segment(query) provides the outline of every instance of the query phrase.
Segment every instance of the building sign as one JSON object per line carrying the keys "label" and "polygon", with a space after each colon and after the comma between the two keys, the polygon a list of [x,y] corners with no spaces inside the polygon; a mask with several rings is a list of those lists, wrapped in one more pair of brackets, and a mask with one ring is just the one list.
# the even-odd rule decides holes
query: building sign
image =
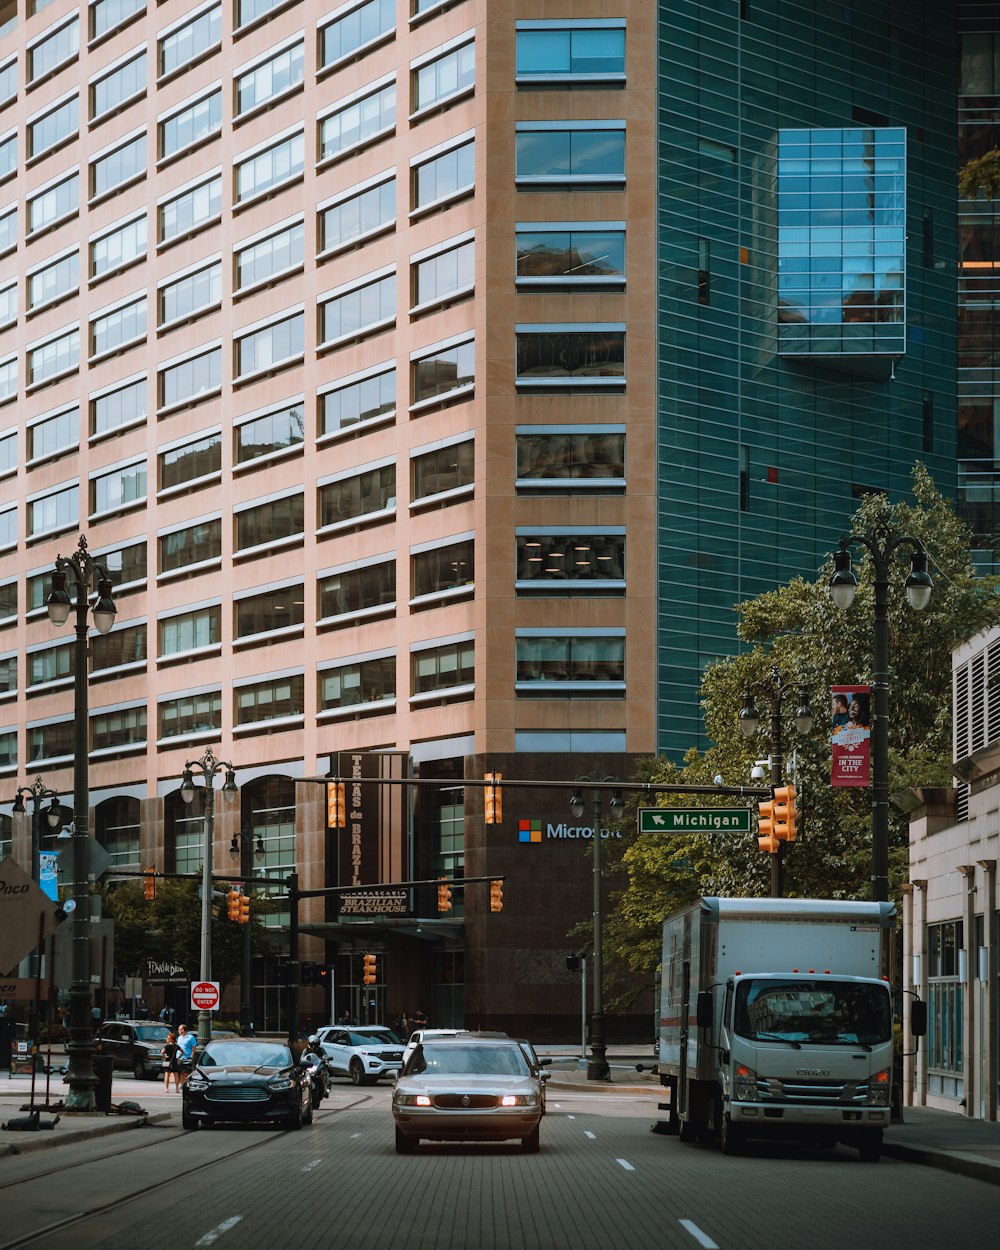
{"label": "building sign", "polygon": [[870,783],[870,715],[871,695],[870,686],[831,686],[831,720],[832,744],[831,785],[837,787],[868,787]]}
{"label": "building sign", "polygon": [[149,985],[187,985],[189,980],[187,970],[179,965],[163,961],[147,960],[144,981]]}
{"label": "building sign", "polygon": [[394,890],[360,891],[339,896],[339,911],[341,917],[356,915],[410,915],[409,893],[406,889]]}
{"label": "building sign", "polygon": [[54,901],[58,901],[58,872],[60,851],[39,850],[39,886],[46,895]]}
{"label": "building sign", "polygon": [[328,775],[344,784],[345,815],[344,826],[336,831],[339,843],[337,850],[338,876],[336,884],[344,886],[359,886],[407,879],[408,811],[406,787],[399,784],[383,784],[408,776],[409,758],[406,753],[358,751],[331,755]]}
{"label": "building sign", "polygon": [[[570,825],[565,822],[545,822],[536,818],[521,818],[518,823],[518,842],[532,844],[550,840],[563,841],[592,840],[594,834],[593,826],[582,826]],[[621,838],[621,830],[605,829],[601,833],[602,839]]]}

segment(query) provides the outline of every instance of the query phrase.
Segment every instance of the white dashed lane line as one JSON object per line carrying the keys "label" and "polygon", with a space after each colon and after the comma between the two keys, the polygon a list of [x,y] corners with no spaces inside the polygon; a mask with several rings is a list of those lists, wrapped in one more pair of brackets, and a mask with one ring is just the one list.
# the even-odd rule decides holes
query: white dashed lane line
{"label": "white dashed lane line", "polygon": [[634,1172],[635,1168],[624,1158],[618,1158],[616,1161],[623,1169],[630,1172]]}
{"label": "white dashed lane line", "polygon": [[316,1159],[306,1164],[302,1169],[303,1173],[307,1173],[319,1166],[322,1160]]}
{"label": "white dashed lane line", "polygon": [[698,1227],[692,1220],[682,1219],[678,1223],[706,1250],[719,1250],[718,1244]]}
{"label": "white dashed lane line", "polygon": [[210,1246],[223,1234],[229,1231],[242,1220],[242,1216],[238,1215],[229,1218],[201,1237],[195,1244],[195,1246]]}
{"label": "white dashed lane line", "polygon": [[585,1130],[585,1136],[592,1140],[596,1140],[596,1134],[589,1130]]}

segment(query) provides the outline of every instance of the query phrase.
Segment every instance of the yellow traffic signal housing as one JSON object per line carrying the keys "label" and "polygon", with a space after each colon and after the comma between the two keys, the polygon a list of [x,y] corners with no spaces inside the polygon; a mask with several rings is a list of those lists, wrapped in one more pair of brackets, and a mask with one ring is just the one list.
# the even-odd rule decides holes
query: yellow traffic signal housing
{"label": "yellow traffic signal housing", "polygon": [[346,824],[346,787],[344,782],[327,782],[327,825],[331,828],[344,828]]}
{"label": "yellow traffic signal housing", "polygon": [[235,886],[229,890],[227,897],[228,903],[228,916],[229,920],[238,922],[240,918],[240,892]]}
{"label": "yellow traffic signal housing", "polygon": [[377,981],[377,958],[374,954],[368,953],[364,953],[363,958],[362,983],[366,985],[374,985]]}
{"label": "yellow traffic signal housing", "polygon": [[250,900],[249,895],[245,893],[240,893],[238,901],[238,917],[239,923],[244,924],[249,923],[250,919]]}
{"label": "yellow traffic signal housing", "polygon": [[774,823],[774,801],[762,801],[759,805],[758,834],[758,845],[760,850],[774,854],[780,850],[780,842],[775,834]]}
{"label": "yellow traffic signal housing", "polygon": [[444,913],[452,910],[452,891],[450,886],[443,878],[438,887],[438,897],[437,908],[439,913]]}
{"label": "yellow traffic signal housing", "polygon": [[775,788],[773,792],[774,798],[773,808],[774,814],[774,833],[777,838],[783,841],[794,842],[796,838],[798,814],[795,801],[797,794],[796,788],[792,784]]}
{"label": "yellow traffic signal housing", "polygon": [[503,910],[503,889],[501,880],[492,880],[490,884],[490,910],[495,913]]}
{"label": "yellow traffic signal housing", "polygon": [[498,783],[502,780],[502,774],[498,772],[484,773],[484,780],[489,783],[484,789],[485,824],[497,824],[502,823],[502,790]]}
{"label": "yellow traffic signal housing", "polygon": [[152,870],[147,870],[144,877],[144,900],[151,900],[155,899],[155,872]]}

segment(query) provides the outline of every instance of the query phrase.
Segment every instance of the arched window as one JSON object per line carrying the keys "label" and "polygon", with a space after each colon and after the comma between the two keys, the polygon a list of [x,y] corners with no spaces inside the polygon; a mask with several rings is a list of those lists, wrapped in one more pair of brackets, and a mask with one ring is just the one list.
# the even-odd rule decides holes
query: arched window
{"label": "arched window", "polygon": [[136,798],[116,797],[98,804],[95,811],[95,836],[110,858],[110,872],[119,869],[138,869],[140,865],[139,842],[140,820],[139,802]]}

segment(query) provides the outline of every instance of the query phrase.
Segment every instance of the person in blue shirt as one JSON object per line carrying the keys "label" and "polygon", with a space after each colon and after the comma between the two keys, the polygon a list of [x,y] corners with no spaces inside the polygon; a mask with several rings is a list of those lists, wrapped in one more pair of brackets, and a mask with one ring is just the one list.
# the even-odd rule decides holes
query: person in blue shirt
{"label": "person in blue shirt", "polygon": [[187,1025],[181,1024],[178,1028],[177,1040],[178,1054],[182,1084],[186,1081],[193,1067],[193,1056],[197,1043],[196,1035],[188,1030]]}

